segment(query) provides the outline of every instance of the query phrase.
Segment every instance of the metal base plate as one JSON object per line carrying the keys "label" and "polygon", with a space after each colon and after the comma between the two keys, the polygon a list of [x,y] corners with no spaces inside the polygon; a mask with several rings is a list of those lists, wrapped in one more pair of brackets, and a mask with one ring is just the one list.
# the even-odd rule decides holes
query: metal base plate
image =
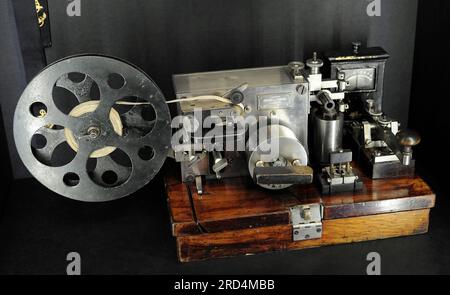
{"label": "metal base plate", "polygon": [[354,183],[339,184],[335,184],[331,185],[331,184],[327,182],[327,177],[324,173],[320,173],[318,176],[318,180],[321,187],[321,190],[322,194],[326,195],[345,192],[354,192],[362,190],[364,186],[362,181],[360,179],[356,179]]}

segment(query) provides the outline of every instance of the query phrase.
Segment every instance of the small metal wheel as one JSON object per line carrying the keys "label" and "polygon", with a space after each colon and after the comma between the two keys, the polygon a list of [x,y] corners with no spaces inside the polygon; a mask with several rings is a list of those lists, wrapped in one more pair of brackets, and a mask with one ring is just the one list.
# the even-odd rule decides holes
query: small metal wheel
{"label": "small metal wheel", "polygon": [[98,202],[114,200],[133,193],[148,183],[160,170],[166,158],[171,138],[170,115],[164,96],[152,80],[140,69],[124,61],[109,57],[96,55],[81,55],[67,58],[51,64],[36,76],[25,89],[17,105],[14,118],[14,136],[17,149],[21,159],[32,175],[44,185],[59,194],[72,199],[89,202]]}

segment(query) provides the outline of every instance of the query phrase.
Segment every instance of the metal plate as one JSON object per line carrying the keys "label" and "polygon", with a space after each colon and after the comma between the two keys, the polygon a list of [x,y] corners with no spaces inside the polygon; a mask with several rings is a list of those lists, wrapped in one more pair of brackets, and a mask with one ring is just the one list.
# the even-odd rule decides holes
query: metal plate
{"label": "metal plate", "polygon": [[[14,136],[17,149],[23,162],[32,175],[48,188],[66,197],[77,200],[91,202],[109,201],[123,197],[136,191],[148,183],[160,170],[166,158],[169,147],[171,135],[169,110],[164,97],[156,85],[143,71],[132,65],[114,58],[96,55],[81,55],[67,58],[50,65],[35,77],[25,89],[17,105],[14,118]],[[68,115],[55,102],[55,88],[67,90],[80,103],[92,100],[94,95],[93,86],[97,89],[99,103],[95,110],[76,118]],[[78,143],[78,151],[64,151],[63,155],[75,154],[70,161],[56,164],[52,163],[59,145],[66,144],[64,129],[52,126],[61,126],[72,131]],[[109,117],[112,108],[117,109],[117,100],[123,100],[130,97],[138,99],[142,104],[130,106],[120,116],[124,128],[122,136],[115,132]],[[116,147],[122,157],[128,161],[118,160],[112,153],[97,159],[90,158],[91,152],[107,146]],[[94,139],[86,132],[91,126],[99,127],[100,133]],[[42,137],[40,146],[32,146],[36,134]],[[36,115],[36,106],[46,111],[45,116]],[[154,117],[144,118],[144,111],[149,109]],[[77,80],[68,73],[77,73],[84,78]],[[113,176],[105,179],[105,174]]]}

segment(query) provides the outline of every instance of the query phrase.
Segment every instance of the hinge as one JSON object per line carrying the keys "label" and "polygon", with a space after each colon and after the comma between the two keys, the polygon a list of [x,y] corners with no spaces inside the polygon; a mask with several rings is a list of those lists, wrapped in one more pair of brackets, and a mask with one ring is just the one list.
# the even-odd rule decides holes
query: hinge
{"label": "hinge", "polygon": [[293,241],[297,241],[313,239],[318,239],[322,237],[322,228],[323,206],[318,203],[314,203],[316,204],[301,205],[290,208],[291,219],[291,223],[293,228]]}

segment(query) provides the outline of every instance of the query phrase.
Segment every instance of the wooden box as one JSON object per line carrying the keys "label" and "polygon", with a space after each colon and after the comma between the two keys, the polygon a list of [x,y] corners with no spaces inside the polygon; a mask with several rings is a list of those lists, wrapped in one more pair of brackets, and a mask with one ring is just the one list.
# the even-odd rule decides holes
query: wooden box
{"label": "wooden box", "polygon": [[[211,181],[204,183],[204,195],[198,195],[194,185],[181,183],[176,176],[166,175],[166,188],[172,225],[172,232],[176,239],[178,259],[183,262],[241,255],[246,255],[270,251],[291,250],[420,234],[428,232],[430,209],[434,207],[435,195],[430,188],[420,177],[374,180],[363,177],[364,189],[356,193],[343,193],[330,196],[322,195],[317,185],[299,186],[281,191],[269,191],[256,186],[249,177],[223,179],[219,181]],[[293,240],[293,226],[291,218],[291,209],[300,205],[322,203],[322,238],[297,241]]]}

